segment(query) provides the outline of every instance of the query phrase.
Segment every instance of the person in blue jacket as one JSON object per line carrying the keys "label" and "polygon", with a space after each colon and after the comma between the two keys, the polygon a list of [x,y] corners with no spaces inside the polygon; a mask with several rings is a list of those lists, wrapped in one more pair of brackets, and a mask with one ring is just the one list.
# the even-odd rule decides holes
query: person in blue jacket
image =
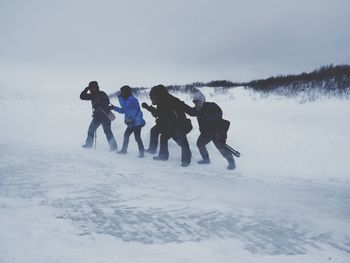
{"label": "person in blue jacket", "polygon": [[146,122],[143,118],[143,114],[140,108],[139,102],[138,102],[137,98],[132,95],[132,91],[131,87],[126,85],[120,88],[120,94],[118,97],[119,102],[121,107],[111,105],[111,109],[125,115],[124,121],[127,126],[124,135],[124,139],[122,149],[118,153],[122,154],[126,154],[128,146],[130,134],[134,133],[135,139],[138,145],[139,151],[139,156],[140,158],[144,157],[144,146],[141,137],[141,130],[143,126],[144,126]]}

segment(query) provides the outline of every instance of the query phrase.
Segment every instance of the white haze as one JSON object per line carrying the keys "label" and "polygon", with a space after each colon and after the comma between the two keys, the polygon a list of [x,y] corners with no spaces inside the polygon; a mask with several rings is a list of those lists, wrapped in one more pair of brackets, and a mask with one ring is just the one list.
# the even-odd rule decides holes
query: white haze
{"label": "white haze", "polygon": [[[22,86],[9,88],[2,86],[0,98],[2,123],[0,133],[0,263],[39,262],[183,262],[328,262],[346,263],[350,261],[349,199],[350,141],[348,136],[350,107],[348,100],[324,99],[308,103],[299,103],[298,99],[288,99],[276,97],[263,98],[242,88],[232,89],[222,94],[208,88],[204,89],[208,101],[215,101],[222,107],[225,118],[232,122],[227,142],[243,154],[237,160],[237,171],[227,171],[225,161],[212,144],[208,146],[212,161],[211,165],[202,167],[195,162],[201,158],[195,145],[198,134],[197,120],[193,119],[194,129],[189,136],[194,162],[187,168],[180,168],[180,149],[174,142],[170,142],[170,159],[166,162],[155,162],[149,154],[143,159],[137,159],[137,145],[131,136],[128,155],[122,157],[108,151],[108,146],[102,130],[98,130],[97,149],[87,151],[82,149],[90,119],[91,103],[79,100],[79,94],[88,83],[68,83],[65,87],[61,80],[50,89],[30,86],[27,92],[22,92]],[[111,126],[120,147],[125,126],[120,114]],[[146,124],[141,133],[146,147],[149,141],[149,131],[155,120],[145,111]],[[186,94],[176,94],[190,104],[192,99]],[[106,93],[117,91],[100,82]],[[139,100],[150,102],[147,97]]]}

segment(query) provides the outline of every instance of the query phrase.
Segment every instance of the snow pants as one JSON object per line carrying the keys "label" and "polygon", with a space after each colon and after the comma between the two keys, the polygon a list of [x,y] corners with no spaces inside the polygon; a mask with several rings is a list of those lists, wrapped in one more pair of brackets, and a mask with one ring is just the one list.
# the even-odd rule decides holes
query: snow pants
{"label": "snow pants", "polygon": [[161,135],[160,142],[160,146],[159,157],[166,159],[168,159],[169,155],[168,146],[168,140],[172,137],[179,146],[180,146],[182,151],[181,158],[182,163],[190,163],[192,155],[190,150],[189,145],[185,131],[182,129],[177,127],[172,130],[172,131],[168,133],[164,133],[164,131]]}
{"label": "snow pants", "polygon": [[213,141],[214,144],[224,158],[232,162],[233,157],[232,153],[228,151],[225,146],[226,140],[219,140],[215,139],[215,136],[211,136],[200,134],[200,135],[197,141],[197,146],[201,155],[203,159],[209,159],[209,154],[206,148],[206,146],[209,142]]}
{"label": "snow pants", "polygon": [[153,126],[150,131],[150,141],[148,151],[152,153],[156,153],[158,145],[159,137],[161,133],[161,129],[159,125],[157,124]]}
{"label": "snow pants", "polygon": [[106,118],[99,118],[93,117],[88,129],[88,133],[85,144],[90,147],[94,146],[93,145],[94,137],[96,131],[98,127],[102,124],[103,129],[105,134],[111,150],[116,150],[117,148],[117,143],[112,132],[111,127],[111,121],[110,121]]}
{"label": "snow pants", "polygon": [[139,153],[142,154],[144,153],[144,146],[141,137],[141,132],[142,126],[137,126],[135,127],[129,127],[125,130],[124,135],[124,139],[122,148],[121,152],[122,151],[126,152],[128,147],[129,142],[129,138],[132,133],[134,133],[134,136],[139,148]]}

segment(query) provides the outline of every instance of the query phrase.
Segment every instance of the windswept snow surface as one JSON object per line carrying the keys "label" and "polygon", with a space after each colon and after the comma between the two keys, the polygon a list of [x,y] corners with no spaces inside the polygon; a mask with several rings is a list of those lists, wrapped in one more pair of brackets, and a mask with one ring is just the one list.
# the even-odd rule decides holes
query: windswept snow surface
{"label": "windswept snow surface", "polygon": [[[90,120],[91,103],[79,100],[80,89],[23,92],[2,88],[0,98],[1,112],[0,153],[0,263],[99,262],[268,262],[350,262],[350,176],[349,101],[337,99],[325,99],[308,103],[298,103],[298,99],[261,98],[242,88],[233,89],[221,94],[211,89],[203,89],[208,101],[215,101],[222,107],[225,118],[231,121],[228,143],[242,152],[242,158],[236,159],[237,171],[226,171],[226,162],[211,143],[207,146],[212,160],[212,165],[202,166],[196,163],[200,158],[196,145],[198,134],[197,121],[193,119],[194,129],[189,136],[193,157],[193,163],[187,168],[180,168],[180,149],[174,142],[170,142],[170,159],[166,162],[153,161],[150,154],[143,159],[137,158],[137,145],[131,136],[128,155],[122,156],[110,152],[101,127],[98,131],[97,150],[81,149]],[[122,115],[118,115],[111,127],[120,146],[125,127]],[[150,129],[155,121],[148,112],[144,112],[147,123],[142,132],[144,143],[148,146]],[[176,94],[190,104],[190,94]],[[150,102],[147,97],[139,100]]]}

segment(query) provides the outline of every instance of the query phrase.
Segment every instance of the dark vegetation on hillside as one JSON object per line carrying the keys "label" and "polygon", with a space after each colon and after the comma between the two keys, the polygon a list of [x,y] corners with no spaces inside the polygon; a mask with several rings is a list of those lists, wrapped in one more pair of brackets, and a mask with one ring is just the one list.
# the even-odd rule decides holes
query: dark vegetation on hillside
{"label": "dark vegetation on hillside", "polygon": [[[307,73],[304,72],[297,75],[279,75],[265,79],[255,80],[248,82],[234,82],[226,80],[217,80],[205,83],[203,82],[195,82],[191,84],[181,85],[169,85],[167,87],[170,92],[179,92],[192,93],[204,87],[212,87],[217,92],[223,92],[228,89],[242,86],[253,91],[267,96],[271,94],[290,97],[295,96],[302,96],[306,98],[306,100],[312,100],[321,96],[350,98],[350,65],[327,65],[319,68],[311,72]],[[141,87],[134,87],[134,91],[135,95],[140,96],[147,95],[149,88]],[[112,94],[114,97],[116,94]]]}
{"label": "dark vegetation on hillside", "polygon": [[255,80],[248,83],[244,86],[251,88],[255,91],[269,94],[273,94],[289,96],[295,96],[301,94],[308,94],[311,96],[315,96],[315,94],[319,94],[329,96],[348,96],[350,93],[350,65],[340,65],[336,66],[331,65],[327,66],[324,66],[309,73],[304,73],[297,75],[282,75],[261,80]]}

